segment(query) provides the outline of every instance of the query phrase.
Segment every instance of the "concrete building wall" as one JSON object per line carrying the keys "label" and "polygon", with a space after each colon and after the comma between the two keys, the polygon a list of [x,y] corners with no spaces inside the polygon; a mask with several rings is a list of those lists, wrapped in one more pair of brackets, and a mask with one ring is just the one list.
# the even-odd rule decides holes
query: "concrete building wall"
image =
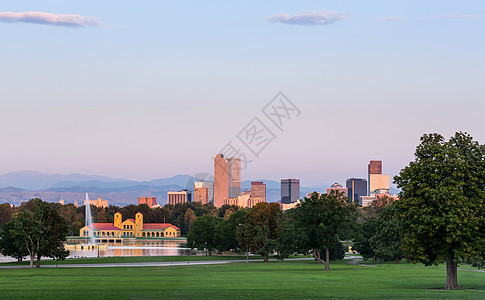
{"label": "concrete building wall", "polygon": [[145,204],[149,206],[150,207],[155,206],[157,204],[156,201],[156,197],[138,197],[138,205],[143,204]]}
{"label": "concrete building wall", "polygon": [[262,182],[251,182],[251,197],[254,198],[259,198],[263,199],[263,202],[266,202],[266,185]]}
{"label": "concrete building wall", "polygon": [[389,190],[390,186],[389,175],[375,174],[369,174],[369,195],[371,195],[375,193],[374,191],[380,189],[385,189]]}
{"label": "concrete building wall", "polygon": [[208,190],[208,201],[212,203],[214,202],[214,182],[210,181],[198,181],[194,182],[194,188],[207,188]]}
{"label": "concrete building wall", "polygon": [[209,201],[208,188],[197,188],[197,186],[194,190],[194,197],[193,201],[195,202],[199,202],[203,204],[207,204]]}
{"label": "concrete building wall", "polygon": [[173,205],[175,205],[181,203],[191,202],[192,201],[191,197],[192,195],[190,191],[182,190],[184,191],[177,191],[167,192],[168,204]]}

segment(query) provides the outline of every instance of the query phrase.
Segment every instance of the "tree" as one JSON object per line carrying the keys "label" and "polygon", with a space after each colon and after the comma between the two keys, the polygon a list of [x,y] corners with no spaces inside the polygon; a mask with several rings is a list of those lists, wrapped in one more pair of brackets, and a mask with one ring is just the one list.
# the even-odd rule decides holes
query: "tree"
{"label": "tree", "polygon": [[194,221],[197,219],[193,210],[189,208],[188,208],[185,214],[184,221],[185,228],[185,232],[189,232],[190,231]]}
{"label": "tree", "polygon": [[29,201],[28,205],[25,205],[23,209],[8,223],[11,229],[2,236],[8,239],[14,239],[21,249],[25,249],[30,256],[30,267],[33,268],[33,263],[35,257],[37,259],[36,268],[40,267],[41,256],[64,259],[68,255],[68,251],[64,251],[62,242],[65,240],[68,229],[66,222],[60,215],[45,202],[37,198]]}
{"label": "tree", "polygon": [[4,204],[0,204],[0,228],[6,223],[10,221],[13,216],[14,210],[15,209],[11,207],[9,203],[2,203]]}
{"label": "tree", "polygon": [[472,259],[484,259],[485,244],[485,148],[481,146],[467,133],[458,132],[448,142],[439,133],[427,134],[421,137],[421,143],[416,148],[415,159],[393,179],[402,190],[397,206],[401,228],[402,246],[407,256],[414,262],[421,262],[428,266],[446,262],[447,276],[445,289],[459,289],[457,277],[457,266],[460,261]]}
{"label": "tree", "polygon": [[394,201],[392,197],[382,196],[371,202],[369,206],[364,207],[362,215],[363,220],[358,229],[354,241],[353,249],[359,252],[362,257],[366,260],[372,258],[374,263],[376,258],[382,260],[396,260],[398,263],[403,254],[400,248],[400,238],[398,228],[398,221],[395,215],[395,207],[390,208]]}
{"label": "tree", "polygon": [[203,249],[207,249],[209,255],[211,255],[211,251],[215,250],[215,229],[217,225],[222,220],[219,218],[211,215],[207,215],[199,218],[193,222],[191,231],[187,235],[187,243],[192,249],[196,248],[200,250]]}
{"label": "tree", "polygon": [[391,260],[395,260],[397,264],[403,256],[400,239],[399,228],[399,223],[396,214],[395,204],[390,206],[386,207],[379,213],[375,222],[375,234],[368,240],[376,257],[386,261]]}
{"label": "tree", "polygon": [[223,220],[218,224],[217,223],[216,228],[215,238],[216,248],[221,251],[227,251],[232,250],[237,251],[239,247],[237,236],[238,229],[240,229],[246,222],[246,218],[248,211],[245,209],[239,209],[239,210],[231,214],[228,218]]}
{"label": "tree", "polygon": [[241,247],[248,248],[251,252],[261,254],[265,262],[268,262],[269,258],[269,253],[275,250],[278,231],[277,232],[279,221],[282,215],[282,212],[278,203],[269,203],[263,202],[257,204],[250,209],[246,217],[246,224],[244,224],[243,229],[239,231],[238,237],[238,241]]}
{"label": "tree", "polygon": [[7,222],[1,229],[0,234],[2,238],[0,240],[0,252],[5,256],[9,256],[16,259],[20,262],[25,257],[30,254],[22,241],[15,239],[14,228],[14,222]]}
{"label": "tree", "polygon": [[[324,263],[326,271],[329,271],[330,252],[333,247],[338,246],[337,240],[343,240],[349,237],[356,227],[357,213],[357,208],[355,204],[350,203],[350,200],[341,193],[333,191],[329,194],[321,194],[313,193],[310,198],[305,198],[295,209],[295,226],[301,238],[301,247],[312,251],[314,257],[318,263]],[[325,258],[321,259],[321,250],[325,250]]]}
{"label": "tree", "polygon": [[368,219],[363,222],[358,228],[358,230],[354,240],[354,244],[352,249],[356,251],[366,260],[372,258],[375,263],[376,254],[372,246],[371,247],[370,239],[375,235],[377,230],[376,225],[376,221],[373,219]]}

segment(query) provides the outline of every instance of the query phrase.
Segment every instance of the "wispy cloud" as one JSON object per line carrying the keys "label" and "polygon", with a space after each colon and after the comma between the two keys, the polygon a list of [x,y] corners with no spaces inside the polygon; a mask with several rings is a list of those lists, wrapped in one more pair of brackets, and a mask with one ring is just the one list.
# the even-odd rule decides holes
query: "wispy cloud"
{"label": "wispy cloud", "polygon": [[29,11],[27,12],[21,12],[17,13],[13,12],[0,12],[0,22],[5,22],[14,23],[18,22],[38,24],[52,25],[70,27],[76,28],[81,27],[103,27],[102,22],[95,18],[91,17],[83,16],[72,14],[57,14],[47,13],[35,11]]}
{"label": "wispy cloud", "polygon": [[483,15],[476,15],[468,14],[470,15],[458,14],[450,14],[452,13],[440,16],[442,18],[459,19],[473,19],[483,17]]}
{"label": "wispy cloud", "polygon": [[283,13],[277,14],[273,16],[268,17],[267,19],[269,22],[273,22],[286,24],[293,25],[318,26],[331,24],[337,21],[343,20],[347,18],[346,14],[341,12],[317,11],[311,11],[307,12],[304,12],[291,15]]}
{"label": "wispy cloud", "polygon": [[390,17],[383,17],[375,19],[378,21],[390,22],[394,22],[405,21],[406,19],[405,17],[397,16],[392,16]]}

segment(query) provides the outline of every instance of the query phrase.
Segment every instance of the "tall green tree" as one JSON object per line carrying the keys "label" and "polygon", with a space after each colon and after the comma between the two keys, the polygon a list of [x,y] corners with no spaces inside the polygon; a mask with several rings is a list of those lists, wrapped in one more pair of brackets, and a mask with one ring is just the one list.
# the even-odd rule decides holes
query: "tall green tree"
{"label": "tall green tree", "polygon": [[401,241],[399,231],[399,222],[397,218],[396,205],[390,205],[392,206],[385,207],[377,216],[375,223],[375,234],[368,240],[376,257],[386,261],[393,260],[399,263],[403,256],[403,253],[401,249]]}
{"label": "tall green tree", "polygon": [[446,262],[447,276],[445,289],[459,289],[457,277],[457,267],[460,260],[483,259],[485,246],[485,148],[466,133],[459,132],[447,141],[439,133],[427,134],[421,137],[421,143],[417,146],[414,160],[406,167],[394,179],[398,187],[402,189],[397,207],[401,226],[402,246],[407,256],[413,261],[431,265]]}
{"label": "tall green tree", "polygon": [[20,240],[15,238],[15,231],[14,222],[8,222],[1,228],[0,233],[1,238],[0,241],[0,253],[5,256],[9,256],[16,259],[20,262],[25,257],[29,255],[28,251],[25,244]]}
{"label": "tall green tree", "polygon": [[14,211],[14,208],[9,205],[11,204],[7,203],[2,203],[4,204],[0,204],[0,228],[6,223],[10,221],[12,219]]}
{"label": "tall green tree", "polygon": [[187,235],[187,245],[192,249],[196,248],[199,250],[203,249],[207,249],[209,256],[215,248],[216,244],[215,236],[216,230],[216,226],[223,220],[219,218],[211,215],[207,215],[199,218],[193,222],[192,227],[190,231]]}
{"label": "tall green tree", "polygon": [[363,223],[359,224],[358,228],[356,232],[356,236],[354,238],[354,244],[352,247],[352,249],[358,252],[362,256],[364,260],[368,260],[371,257],[374,264],[376,258],[376,254],[370,242],[371,238],[375,235],[377,231],[376,224],[376,219],[366,219]]}
{"label": "tall green tree", "polygon": [[262,255],[265,262],[269,262],[269,254],[276,249],[276,241],[278,234],[278,226],[282,213],[282,212],[278,203],[268,203],[265,202],[257,204],[250,209],[246,217],[246,223],[242,227],[245,229],[240,230],[237,238],[239,243],[242,248],[249,248],[250,251]]}
{"label": "tall green tree", "polygon": [[223,220],[218,224],[216,226],[216,232],[215,236],[216,248],[221,251],[227,251],[232,250],[237,251],[239,248],[237,237],[237,232],[246,222],[246,218],[248,211],[245,209],[239,209],[239,210],[231,214],[228,218]]}
{"label": "tall green tree", "polygon": [[[295,225],[301,238],[301,247],[312,251],[314,258],[320,263],[324,263],[326,272],[330,270],[329,264],[331,247],[339,247],[337,240],[343,240],[349,238],[355,230],[357,225],[357,209],[356,204],[352,204],[348,198],[342,193],[333,191],[329,194],[321,194],[313,193],[310,198],[305,198],[295,209]],[[325,251],[325,258],[321,257],[321,250]]]}
{"label": "tall green tree", "polygon": [[22,208],[9,223],[12,222],[10,231],[4,232],[5,235],[1,238],[12,239],[23,246],[20,246],[27,251],[30,257],[30,267],[33,267],[34,258],[36,258],[36,268],[40,267],[41,256],[59,259],[63,259],[67,256],[69,252],[64,250],[62,242],[65,241],[68,228],[64,219],[53,209],[45,202],[37,198],[29,201],[29,203]]}

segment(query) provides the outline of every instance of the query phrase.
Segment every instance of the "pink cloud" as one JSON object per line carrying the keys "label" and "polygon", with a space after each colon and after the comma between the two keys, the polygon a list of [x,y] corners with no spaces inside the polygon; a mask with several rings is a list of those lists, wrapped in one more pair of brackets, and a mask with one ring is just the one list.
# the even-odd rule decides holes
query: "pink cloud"
{"label": "pink cloud", "polygon": [[95,18],[91,17],[83,16],[72,14],[56,14],[33,11],[29,11],[27,12],[22,12],[18,13],[12,12],[0,12],[0,22],[12,22],[10,23],[18,22],[51,25],[71,27],[103,27],[102,22]]}

